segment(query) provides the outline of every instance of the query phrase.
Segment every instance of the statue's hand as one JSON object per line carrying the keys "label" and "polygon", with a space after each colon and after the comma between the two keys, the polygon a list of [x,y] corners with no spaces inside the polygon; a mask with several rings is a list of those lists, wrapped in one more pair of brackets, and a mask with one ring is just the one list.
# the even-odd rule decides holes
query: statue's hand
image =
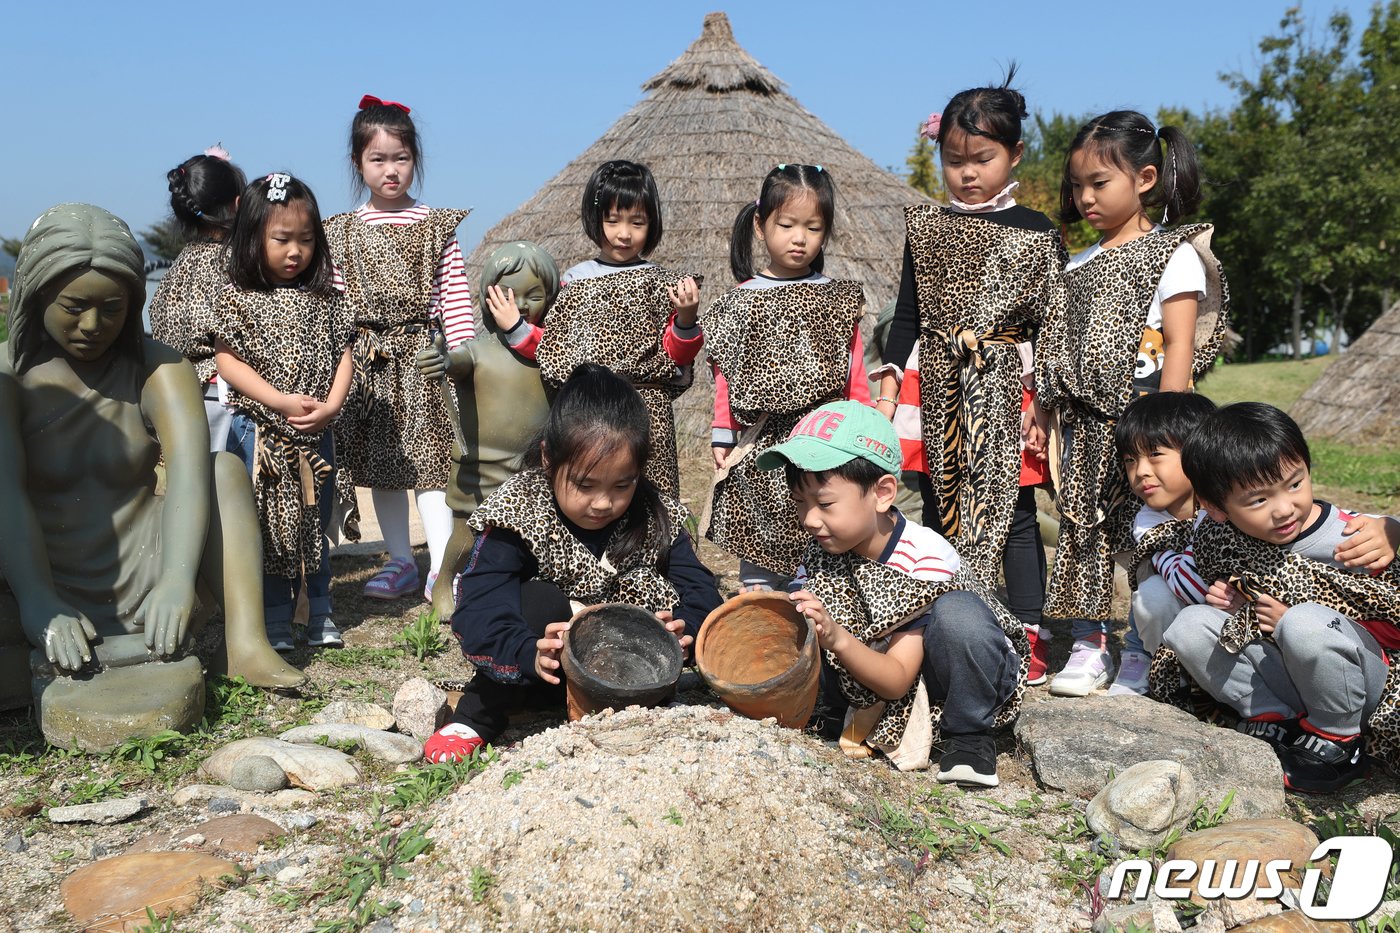
{"label": "statue's hand", "polygon": [[186,637],[195,600],[194,588],[191,583],[171,580],[167,576],[159,581],[147,595],[136,612],[135,621],[143,627],[146,645],[159,656],[164,657],[174,654]]}
{"label": "statue's hand", "polygon": [[440,380],[446,375],[448,367],[448,353],[444,336],[440,333],[435,333],[432,344],[415,354],[415,364],[420,374],[427,379]]}
{"label": "statue's hand", "polygon": [[75,671],[91,660],[92,654],[89,643],[97,637],[96,629],[88,618],[55,595],[51,600],[27,612],[22,612],[22,621],[26,623],[33,621],[35,625],[24,624],[26,632],[34,642],[42,647],[49,661],[64,670]]}

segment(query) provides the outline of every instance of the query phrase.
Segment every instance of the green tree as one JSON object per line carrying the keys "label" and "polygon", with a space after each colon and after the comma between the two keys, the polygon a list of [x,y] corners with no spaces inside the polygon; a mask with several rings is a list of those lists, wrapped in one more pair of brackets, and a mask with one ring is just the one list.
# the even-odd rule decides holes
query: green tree
{"label": "green tree", "polygon": [[14,258],[18,257],[22,244],[22,239],[9,238],[0,238],[0,250]]}
{"label": "green tree", "polygon": [[176,223],[172,219],[155,223],[140,234],[142,239],[154,255],[167,261],[173,261],[188,242]]}
{"label": "green tree", "polygon": [[916,141],[906,159],[906,165],[909,170],[906,180],[910,186],[934,198],[942,198],[944,194],[940,169],[934,155],[934,143],[922,135],[923,124],[916,130]]}

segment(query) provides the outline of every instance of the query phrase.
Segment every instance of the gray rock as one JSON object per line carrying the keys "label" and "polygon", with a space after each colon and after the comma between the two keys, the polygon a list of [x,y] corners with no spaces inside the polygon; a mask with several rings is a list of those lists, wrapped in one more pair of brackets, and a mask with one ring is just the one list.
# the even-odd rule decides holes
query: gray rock
{"label": "gray rock", "polygon": [[231,767],[228,777],[229,785],[240,790],[255,792],[275,792],[288,786],[288,779],[286,774],[273,758],[265,755],[252,755],[237,762]]}
{"label": "gray rock", "polygon": [[209,811],[215,813],[236,813],[241,811],[242,805],[238,800],[220,797],[210,798],[207,806]]}
{"label": "gray rock", "polygon": [[[92,752],[108,752],[127,739],[152,736],[165,730],[188,731],[200,721],[204,713],[205,693],[203,671],[199,658],[191,656],[176,662],[151,662],[132,667],[110,667],[80,679],[56,674],[43,663],[37,664],[32,682],[38,717],[45,738],[50,745]],[[137,635],[135,641],[140,645],[143,636]]]}
{"label": "gray rock", "polygon": [[403,684],[396,693],[393,703],[393,713],[398,730],[424,741],[446,722],[448,714],[447,694],[423,678],[413,678]]}
{"label": "gray rock", "polygon": [[349,723],[325,723],[294,728],[281,734],[278,739],[296,744],[314,744],[323,739],[331,743],[356,742],[363,746],[370,755],[379,760],[394,764],[402,764],[417,761],[422,757],[422,744],[416,738]]}
{"label": "gray rock", "polygon": [[193,784],[181,788],[174,794],[173,801],[177,806],[201,806],[215,800],[222,800],[215,812],[236,812],[254,807],[282,809],[305,806],[316,802],[318,796],[311,791],[291,788],[271,793],[246,792],[226,785],[204,784]]}
{"label": "gray rock", "polygon": [[287,828],[305,831],[315,826],[319,822],[318,818],[310,814],[296,813],[288,816],[283,821]]}
{"label": "gray rock", "polygon": [[148,799],[143,796],[133,797],[65,807],[49,808],[48,815],[50,821],[56,823],[87,822],[110,824],[123,821],[150,807]]}
{"label": "gray rock", "polygon": [[374,703],[341,700],[330,703],[311,718],[311,723],[316,724],[345,723],[363,726],[370,729],[387,730],[394,727],[395,721],[393,713]]}
{"label": "gray rock", "polygon": [[1088,826],[1100,835],[1114,837],[1122,850],[1129,852],[1152,847],[1163,840],[1174,829],[1184,827],[1193,814],[1198,798],[1197,782],[1191,770],[1179,762],[1166,760],[1152,760],[1138,763],[1119,774],[1089,802],[1086,815]]}
{"label": "gray rock", "polygon": [[385,917],[366,928],[366,933],[393,933],[395,927],[391,918]]}
{"label": "gray rock", "polygon": [[274,878],[282,871],[290,866],[288,858],[276,858],[260,864],[257,868],[255,874],[260,876]]}
{"label": "gray rock", "polygon": [[26,851],[29,847],[21,834],[17,833],[6,839],[0,847],[11,853],[17,854]]}
{"label": "gray rock", "polygon": [[1023,707],[1015,727],[1016,740],[1029,752],[1038,777],[1048,786],[1084,796],[1092,796],[1105,786],[1109,772],[1121,773],[1141,762],[1160,758],[1190,764],[1202,798],[1215,807],[1231,789],[1237,793],[1226,820],[1276,815],[1284,805],[1282,770],[1267,744],[1234,731],[1203,723],[1181,710],[1137,696],[1090,696],[1082,698],[1031,703]]}
{"label": "gray rock", "polygon": [[235,741],[214,752],[200,767],[200,772],[228,784],[234,766],[248,757],[263,755],[270,756],[284,772],[294,786],[310,790],[324,790],[360,783],[360,771],[353,759],[338,750],[315,745],[300,745],[269,738],[250,738]]}

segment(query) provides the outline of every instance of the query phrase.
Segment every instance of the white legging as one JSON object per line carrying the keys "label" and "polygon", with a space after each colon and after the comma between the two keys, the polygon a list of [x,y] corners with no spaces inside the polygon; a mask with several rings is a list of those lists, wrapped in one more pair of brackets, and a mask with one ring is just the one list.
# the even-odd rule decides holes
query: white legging
{"label": "white legging", "polygon": [[[374,509],[390,559],[413,561],[409,533],[408,494],[406,490],[392,490],[372,489],[371,494]],[[453,513],[446,503],[445,489],[416,489],[415,494],[416,504],[421,518],[430,555],[430,573],[437,572],[441,565],[452,528]]]}

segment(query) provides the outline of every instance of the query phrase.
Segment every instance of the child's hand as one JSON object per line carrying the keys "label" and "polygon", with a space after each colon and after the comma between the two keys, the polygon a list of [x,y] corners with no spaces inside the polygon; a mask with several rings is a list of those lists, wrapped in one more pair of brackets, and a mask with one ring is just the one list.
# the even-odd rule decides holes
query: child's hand
{"label": "child's hand", "polygon": [[522,318],[515,301],[514,289],[507,289],[503,292],[499,285],[488,285],[486,298],[488,309],[497,327],[504,333],[514,328]]}
{"label": "child's hand", "polygon": [[799,590],[789,595],[795,604],[798,611],[812,621],[816,629],[820,647],[839,655],[851,634],[842,626],[834,621],[819,598],[807,590]]}
{"label": "child's hand", "polygon": [[420,374],[426,379],[439,380],[445,376],[448,368],[448,354],[444,336],[439,332],[435,332],[430,346],[419,351],[415,356],[414,362]]}
{"label": "child's hand", "polygon": [[1044,461],[1048,458],[1047,438],[1046,433],[1038,422],[1032,409],[1027,409],[1022,415],[1021,432],[1025,450],[1038,460]]}
{"label": "child's hand", "polygon": [[1266,634],[1272,633],[1281,621],[1283,615],[1290,607],[1266,594],[1261,594],[1255,601],[1255,611],[1260,630]]}
{"label": "child's hand", "polygon": [[318,400],[311,396],[298,393],[282,393],[275,409],[290,421],[294,418],[302,417],[314,411],[316,405],[320,404]]}
{"label": "child's hand", "polygon": [[694,641],[693,637],[685,632],[685,625],[683,621],[674,618],[671,610],[663,610],[654,614],[662,622],[667,630],[676,636],[683,651],[688,650]]}
{"label": "child's hand", "polygon": [[560,656],[563,648],[562,633],[568,630],[571,625],[568,621],[548,623],[543,636],[536,643],[537,652],[534,664],[535,673],[542,681],[552,684],[560,684],[560,677],[555,673],[561,669]]}
{"label": "child's hand", "polygon": [[1237,611],[1245,602],[1243,595],[1233,586],[1224,580],[1216,580],[1206,593],[1206,601],[1208,605],[1231,614]]}
{"label": "child's hand", "polygon": [[683,327],[689,327],[694,326],[697,316],[699,300],[699,287],[693,277],[687,277],[668,289],[671,307],[677,322]]}
{"label": "child's hand", "polygon": [[312,409],[303,414],[288,417],[288,423],[295,429],[302,433],[313,434],[323,431],[339,413],[338,409],[332,408],[328,403],[313,400]]}
{"label": "child's hand", "polygon": [[1342,532],[1348,538],[1335,549],[1334,557],[1346,567],[1377,573],[1387,568],[1392,562],[1400,545],[1400,519],[1359,515],[1349,521]]}
{"label": "child's hand", "polygon": [[724,466],[725,461],[733,448],[722,446],[712,446],[712,454],[714,463],[714,467],[717,471]]}

